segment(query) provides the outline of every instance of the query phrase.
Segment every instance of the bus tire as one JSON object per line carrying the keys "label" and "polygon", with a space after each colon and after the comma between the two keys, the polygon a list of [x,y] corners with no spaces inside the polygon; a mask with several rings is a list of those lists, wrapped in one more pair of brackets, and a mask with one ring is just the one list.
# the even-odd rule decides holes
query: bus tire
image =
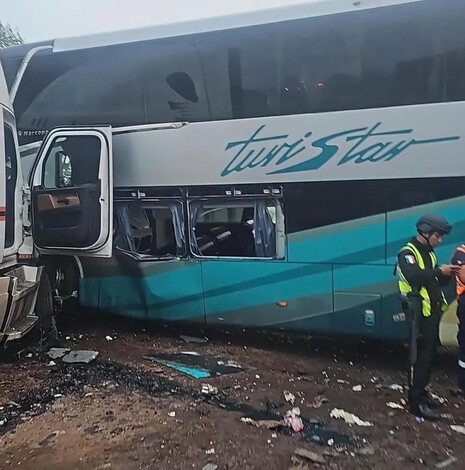
{"label": "bus tire", "polygon": [[58,341],[58,331],[56,325],[54,313],[52,290],[51,284],[49,276],[45,270],[43,269],[37,295],[35,312],[38,317],[38,322],[40,333],[40,345],[43,346],[47,345],[50,346]]}

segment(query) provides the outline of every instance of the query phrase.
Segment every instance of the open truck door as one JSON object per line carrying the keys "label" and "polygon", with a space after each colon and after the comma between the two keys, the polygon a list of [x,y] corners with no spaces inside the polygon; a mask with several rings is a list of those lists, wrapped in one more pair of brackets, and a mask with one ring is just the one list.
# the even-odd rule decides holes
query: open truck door
{"label": "open truck door", "polygon": [[112,173],[112,135],[110,127],[72,127],[52,130],[43,143],[32,172],[32,230],[34,242],[41,254],[57,255],[61,254],[89,257],[110,257],[112,252],[113,218],[112,195],[113,178]]}

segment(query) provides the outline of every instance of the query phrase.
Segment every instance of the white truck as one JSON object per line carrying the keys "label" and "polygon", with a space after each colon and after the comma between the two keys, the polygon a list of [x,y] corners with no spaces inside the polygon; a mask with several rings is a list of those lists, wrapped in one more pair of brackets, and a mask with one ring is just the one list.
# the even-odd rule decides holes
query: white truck
{"label": "white truck", "polygon": [[20,339],[37,325],[41,325],[42,339],[55,331],[53,316],[53,300],[50,280],[38,258],[34,259],[31,237],[26,237],[30,229],[29,212],[29,193],[22,174],[14,113],[1,65],[0,66],[0,347],[4,346],[10,341]]}

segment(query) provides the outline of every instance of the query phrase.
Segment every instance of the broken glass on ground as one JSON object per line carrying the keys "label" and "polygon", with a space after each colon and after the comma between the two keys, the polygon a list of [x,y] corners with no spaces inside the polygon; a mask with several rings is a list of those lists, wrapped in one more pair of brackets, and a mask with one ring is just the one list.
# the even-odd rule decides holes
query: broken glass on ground
{"label": "broken glass on ground", "polygon": [[96,351],[76,350],[78,351],[72,351],[62,358],[63,362],[75,364],[80,363],[88,364],[96,359],[99,353]]}
{"label": "broken glass on ground", "polygon": [[[303,442],[318,444],[324,446],[333,446],[338,449],[344,449],[344,448],[358,445],[358,440],[356,439],[327,428],[317,420],[302,418],[303,430],[298,434]],[[259,427],[266,427],[270,423],[278,423],[282,424],[276,428],[277,433],[288,435],[293,432],[287,425],[283,426],[284,422],[283,417],[278,414],[264,410],[260,410],[248,404],[234,402],[232,401],[225,406],[227,410],[241,413],[243,416],[242,422]],[[260,426],[254,423],[260,423]]]}
{"label": "broken glass on ground", "polygon": [[61,358],[71,351],[71,349],[67,348],[51,348],[47,353],[48,357],[52,360]]}
{"label": "broken glass on ground", "polygon": [[184,374],[198,379],[202,379],[240,372],[244,370],[242,366],[234,361],[224,359],[223,357],[207,354],[202,354],[195,352],[183,352],[179,353],[163,353],[146,356],[143,358],[176,370]]}
{"label": "broken glass on ground", "polygon": [[97,358],[99,353],[97,351],[85,350],[72,350],[68,348],[52,348],[46,353],[51,360],[49,366],[57,365],[54,361],[60,359],[66,363],[83,363],[87,364],[93,361]]}
{"label": "broken glass on ground", "polygon": [[206,343],[209,341],[205,338],[197,337],[186,335],[180,335],[180,338],[187,343],[196,343],[201,344]]}

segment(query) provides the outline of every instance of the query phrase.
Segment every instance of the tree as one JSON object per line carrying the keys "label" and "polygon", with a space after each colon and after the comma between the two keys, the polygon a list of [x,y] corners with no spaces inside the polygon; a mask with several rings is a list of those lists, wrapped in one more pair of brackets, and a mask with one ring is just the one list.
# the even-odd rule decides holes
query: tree
{"label": "tree", "polygon": [[20,34],[18,30],[14,30],[9,24],[5,24],[0,21],[0,48],[3,48],[16,45],[24,44],[24,40]]}

